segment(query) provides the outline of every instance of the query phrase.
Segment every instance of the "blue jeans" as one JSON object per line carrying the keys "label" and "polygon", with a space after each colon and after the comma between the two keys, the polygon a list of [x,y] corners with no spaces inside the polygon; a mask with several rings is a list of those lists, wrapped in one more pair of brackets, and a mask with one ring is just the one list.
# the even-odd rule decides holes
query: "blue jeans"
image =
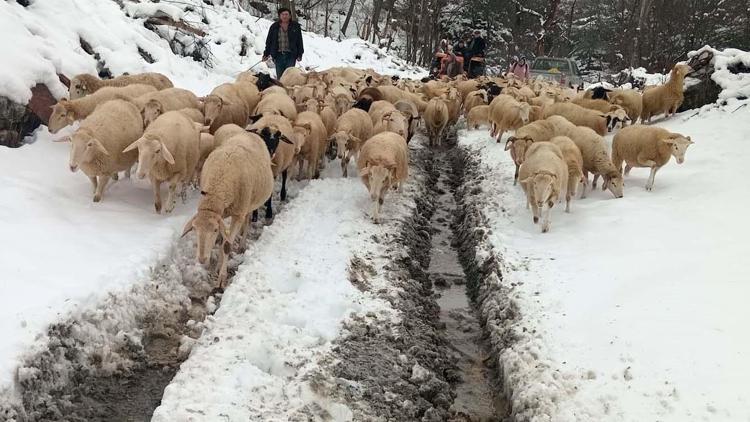
{"label": "blue jeans", "polygon": [[290,67],[294,67],[296,63],[296,58],[289,52],[278,53],[280,54],[273,58],[276,70],[276,79],[279,79],[283,74],[286,69]]}

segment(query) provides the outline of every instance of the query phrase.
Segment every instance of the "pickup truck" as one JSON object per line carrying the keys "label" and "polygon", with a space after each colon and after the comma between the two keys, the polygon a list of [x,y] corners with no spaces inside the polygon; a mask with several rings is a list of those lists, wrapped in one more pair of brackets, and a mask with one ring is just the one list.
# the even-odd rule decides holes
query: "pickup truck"
{"label": "pickup truck", "polygon": [[568,58],[563,58],[545,57],[536,57],[530,67],[530,74],[532,78],[539,76],[556,81],[562,85],[569,86],[577,86],[583,83],[580,73],[574,61]]}

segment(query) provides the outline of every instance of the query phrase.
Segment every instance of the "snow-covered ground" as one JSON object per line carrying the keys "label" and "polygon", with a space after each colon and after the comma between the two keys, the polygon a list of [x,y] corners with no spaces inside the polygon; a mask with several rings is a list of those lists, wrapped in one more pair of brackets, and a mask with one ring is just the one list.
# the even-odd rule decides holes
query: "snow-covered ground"
{"label": "snow-covered ground", "polygon": [[[152,266],[165,256],[173,245],[186,219],[195,210],[195,197],[185,204],[179,203],[174,213],[168,216],[154,214],[151,189],[147,184],[122,179],[108,189],[101,204],[91,203],[90,182],[81,173],[73,174],[67,168],[69,144],[52,142],[52,137],[43,126],[34,135],[33,143],[16,150],[0,148],[0,197],[5,198],[0,209],[0,237],[6,245],[0,257],[2,295],[0,302],[0,363],[0,393],[8,392],[21,358],[45,343],[46,326],[65,319],[74,312],[91,307],[114,294],[123,293],[145,279]],[[65,96],[66,90],[55,74],[96,73],[96,60],[81,49],[79,37],[87,41],[113,73],[155,71],[168,75],[177,86],[205,95],[217,84],[232,80],[238,73],[259,61],[270,21],[256,18],[231,6],[209,6],[198,0],[188,0],[175,6],[128,3],[127,14],[111,0],[57,0],[32,2],[27,8],[13,2],[0,2],[0,29],[14,34],[4,42],[3,59],[0,63],[0,95],[24,103],[31,97],[30,88],[37,83],[46,83],[57,97]],[[339,42],[310,33],[303,33],[306,51],[302,64],[320,69],[343,65],[408,76],[420,76],[424,71],[407,65],[360,40],[352,39]],[[207,32],[205,39],[211,51],[211,66],[173,54],[165,40],[143,26],[144,17],[160,9]],[[351,179],[349,190],[363,197],[364,189]],[[248,38],[248,55],[240,56],[242,34]],[[139,46],[157,61],[149,65],[139,54]],[[324,335],[332,336],[330,320]],[[252,70],[268,70],[264,63]]]}
{"label": "snow-covered ground", "polygon": [[750,312],[745,303],[750,294],[750,279],[742,263],[750,252],[750,228],[743,221],[749,190],[742,177],[750,159],[750,111],[746,102],[732,100],[724,107],[708,106],[699,115],[691,110],[656,125],[693,137],[695,143],[689,149],[683,166],[672,161],[658,172],[653,192],[644,189],[649,169],[635,169],[625,180],[624,198],[615,200],[609,192],[595,191],[587,199],[574,201],[571,214],[564,214],[564,205],[553,208],[551,232],[543,235],[533,222],[520,186],[512,186],[514,167],[502,144],[492,143],[485,130],[459,132],[460,145],[479,161],[486,176],[478,197],[472,200],[489,220],[491,253],[499,257],[503,279],[521,316],[513,331],[518,340],[504,351],[500,359],[514,407],[530,409],[524,420],[547,421],[750,421],[750,338],[747,334]]}

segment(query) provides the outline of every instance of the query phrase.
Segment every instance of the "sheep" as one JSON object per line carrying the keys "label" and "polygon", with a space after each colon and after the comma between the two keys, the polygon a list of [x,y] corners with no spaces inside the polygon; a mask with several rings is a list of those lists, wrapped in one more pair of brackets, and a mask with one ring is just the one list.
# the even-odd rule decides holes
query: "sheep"
{"label": "sheep", "polygon": [[122,87],[134,84],[140,84],[152,86],[157,90],[161,90],[174,87],[172,83],[165,75],[157,73],[141,73],[143,74],[125,75],[110,79],[103,80],[91,74],[80,74],[73,77],[70,82],[69,95],[70,100],[77,99],[93,93],[104,87]]}
{"label": "sheep", "polygon": [[144,126],[146,127],[164,112],[178,110],[185,108],[200,109],[201,106],[197,97],[190,91],[178,88],[170,88],[159,91],[151,92],[134,98],[133,101],[140,109],[144,120]]}
{"label": "sheep", "polygon": [[559,147],[567,167],[568,177],[566,196],[566,207],[565,212],[570,212],[570,204],[571,198],[575,197],[578,183],[585,183],[583,176],[583,158],[580,150],[572,140],[566,136],[555,136],[549,141]]}
{"label": "sheep", "polygon": [[428,103],[420,96],[416,94],[402,90],[396,87],[390,86],[382,86],[378,88],[383,95],[383,99],[394,104],[400,100],[409,100],[414,103],[420,113],[424,113]]}
{"label": "sheep", "polygon": [[248,112],[254,110],[261,99],[260,92],[256,85],[244,82],[237,82],[231,85],[235,86],[234,87],[238,96],[243,100],[247,107]]}
{"label": "sheep", "polygon": [[335,144],[337,151],[337,156],[341,161],[341,166],[344,178],[348,176],[348,164],[351,158],[357,155],[364,141],[371,137],[373,129],[372,121],[369,114],[360,109],[350,109],[338,118],[335,132],[327,142]]}
{"label": "sheep", "polygon": [[606,113],[610,111],[611,103],[603,99],[596,99],[578,98],[574,98],[571,102],[585,108],[601,112]]}
{"label": "sheep", "polygon": [[203,98],[204,108],[204,121],[205,125],[210,127],[209,133],[214,134],[218,128],[225,124],[232,123],[243,126],[247,123],[249,111],[245,102],[240,96],[234,84],[229,83],[225,83],[214,88],[209,95]]}
{"label": "sheep", "polygon": [[683,92],[684,84],[684,79],[692,70],[687,64],[676,64],[670,74],[670,79],[663,85],[647,89],[643,92],[642,103],[641,122],[650,122],[651,117],[661,114],[664,114],[666,118],[674,115],[682,103],[684,98]]}
{"label": "sheep", "polygon": [[143,120],[137,107],[132,103],[126,100],[112,100],[104,103],[85,119],[74,134],[60,140],[72,142],[70,154],[69,167],[72,172],[76,172],[79,168],[89,177],[94,189],[93,202],[100,202],[104,191],[111,178],[116,178],[118,171],[129,171],[137,158],[135,151],[123,153],[123,149],[139,138],[143,132]]}
{"label": "sheep", "polygon": [[285,86],[290,87],[292,86],[303,85],[307,83],[307,77],[303,74],[301,69],[296,67],[288,67],[284,72],[279,78],[279,82]]}
{"label": "sheep", "polygon": [[327,136],[330,137],[335,132],[337,121],[337,117],[335,112],[333,108],[327,105],[322,101],[319,102],[320,107],[319,114],[327,130]]}
{"label": "sheep", "polygon": [[489,124],[489,105],[481,105],[472,107],[468,114],[466,119],[467,123],[467,127],[470,129],[478,129],[480,125],[485,124]]}
{"label": "sheep", "polygon": [[[581,126],[575,126],[566,130],[561,134],[567,136],[572,139],[581,152],[583,159],[583,176],[584,182],[581,195],[581,198],[585,198],[588,175],[589,172],[603,177],[604,181],[602,190],[609,189],[612,194],[617,198],[623,198],[623,179],[621,174],[612,163],[606,149],[604,139],[590,128]],[[594,180],[591,187],[595,188],[596,184]]]}
{"label": "sheep", "polygon": [[371,104],[370,108],[368,113],[370,117],[373,124],[374,125],[380,122],[385,114],[396,110],[395,106],[391,103],[387,101],[382,100],[380,101],[376,101]]}
{"label": "sheep", "polygon": [[199,110],[194,108],[183,108],[178,110],[176,110],[182,113],[192,120],[197,123],[204,123],[204,117],[203,113]]}
{"label": "sheep", "polygon": [[438,98],[434,98],[429,101],[423,117],[428,134],[430,146],[438,146],[442,145],[442,139],[450,118],[449,109],[443,96]]}
{"label": "sheep", "polygon": [[282,90],[286,92],[284,85],[276,79],[271,78],[269,74],[265,73],[258,73],[254,76],[256,76],[256,80],[255,84],[258,90],[262,92],[270,88],[275,87]]}
{"label": "sheep", "polygon": [[257,118],[268,115],[281,115],[291,120],[296,119],[297,115],[296,107],[294,101],[287,95],[274,93],[263,97],[257,105],[253,113],[253,117]]}
{"label": "sheep", "polygon": [[544,234],[549,231],[551,208],[558,202],[561,189],[568,186],[568,169],[563,157],[562,152],[558,146],[550,142],[536,142],[528,149],[525,160],[521,166],[519,178],[527,199],[527,205],[531,206],[534,223],[538,223],[541,215],[542,221],[541,230]]}
{"label": "sheep", "polygon": [[368,87],[363,90],[359,95],[356,102],[353,107],[362,109],[369,112],[370,107],[373,102],[383,100],[383,95],[378,88],[374,87]]}
{"label": "sheep", "polygon": [[484,105],[488,104],[487,99],[487,91],[483,89],[479,89],[481,90],[473,91],[464,97],[463,106],[464,115],[468,116],[471,109],[477,106]]}
{"label": "sheep", "polygon": [[73,100],[62,99],[52,107],[52,112],[49,119],[48,128],[51,133],[56,133],[63,128],[71,124],[77,120],[83,119],[93,113],[97,106],[114,99],[124,99],[128,100],[147,93],[157,91],[153,86],[141,84],[132,84],[121,87],[106,87],[99,89],[93,94]]}
{"label": "sheep", "polygon": [[179,184],[181,190],[185,190],[185,185],[193,179],[195,170],[200,157],[200,126],[183,114],[177,111],[168,111],[157,118],[150,124],[141,137],[122,150],[123,154],[138,149],[138,160],[137,177],[143,180],[146,176],[150,178],[154,192],[154,205],[157,213],[161,213],[162,208],[161,185],[164,181],[169,183],[169,190],[165,212],[171,213],[175,205],[175,195]]}
{"label": "sheep", "polygon": [[261,133],[264,129],[268,129],[272,133],[281,132],[280,138],[283,142],[279,143],[272,155],[272,167],[274,179],[278,178],[281,174],[281,182],[280,199],[285,202],[287,195],[286,184],[288,175],[288,171],[294,163],[296,156],[302,148],[302,140],[298,140],[291,124],[285,117],[278,115],[268,115],[263,117],[249,127],[249,129]]}
{"label": "sheep", "polygon": [[399,100],[393,105],[397,110],[402,112],[407,117],[408,121],[408,128],[406,142],[409,143],[417,129],[419,122],[419,112],[416,106],[412,101],[408,100]]}
{"label": "sheep", "polygon": [[[196,213],[186,224],[182,232],[183,237],[195,229],[197,235],[196,256],[198,263],[205,264],[209,261],[212,250],[218,236],[222,237],[218,267],[218,281],[220,290],[227,278],[227,256],[231,251],[235,237],[246,227],[248,214],[258,208],[271,197],[274,183],[270,155],[264,141],[256,134],[243,132],[235,134],[222,145],[211,153],[205,163],[201,177],[201,199]],[[227,231],[224,221],[226,216],[231,217],[230,227]]]}
{"label": "sheep", "polygon": [[293,126],[295,131],[305,138],[303,145],[297,158],[299,167],[298,178],[300,181],[303,177],[303,167],[305,162],[307,162],[307,172],[306,177],[310,179],[319,177],[319,167],[327,146],[327,140],[328,136],[326,127],[318,114],[311,112],[303,112],[298,114]]}
{"label": "sheep", "polygon": [[607,100],[612,98],[608,96],[613,91],[602,86],[598,86],[585,91],[583,97],[585,99],[591,99],[596,100],[598,99]]}
{"label": "sheep", "polygon": [[374,125],[372,135],[387,131],[396,133],[407,139],[409,128],[409,118],[401,112],[395,109],[388,112],[383,115],[380,122],[378,122]]}
{"label": "sheep", "polygon": [[480,82],[477,80],[467,80],[469,81],[464,81],[456,83],[455,86],[463,98],[467,98],[470,93],[476,91],[480,89]]}
{"label": "sheep", "polygon": [[495,98],[489,106],[488,118],[491,124],[491,128],[490,135],[499,142],[504,132],[510,129],[516,129],[528,123],[531,106],[527,103],[522,103],[517,101],[509,95],[501,94]]}
{"label": "sheep", "polygon": [[641,116],[643,105],[641,93],[635,90],[630,89],[626,90],[617,90],[609,93],[610,103],[621,106],[626,111],[627,115],[632,123],[636,123]]}
{"label": "sheep", "polygon": [[440,81],[435,80],[431,80],[424,84],[423,84],[420,90],[426,97],[428,100],[434,98],[439,97],[447,90],[449,86],[445,83]]}
{"label": "sheep", "polygon": [[549,118],[530,123],[518,129],[515,134],[506,141],[505,150],[509,151],[515,165],[514,182],[516,186],[519,175],[520,166],[523,162],[527,149],[535,142],[544,142],[548,141],[558,134],[563,134],[576,126],[560,116],[551,116]]}
{"label": "sheep", "polygon": [[591,128],[598,134],[604,136],[607,132],[607,121],[606,117],[603,113],[587,109],[576,104],[570,103],[556,103],[544,108],[544,118],[556,115],[562,116],[577,126],[585,126]]}
{"label": "sheep", "polygon": [[449,125],[454,125],[457,123],[461,110],[462,100],[458,92],[455,88],[451,88],[447,90],[445,96],[446,102],[449,112]]}
{"label": "sheep", "polygon": [[545,107],[532,105],[529,114],[529,122],[533,122],[544,119],[544,108]]}
{"label": "sheep", "polygon": [[612,105],[610,111],[605,114],[607,125],[608,132],[612,132],[616,128],[621,128],[632,122],[627,113],[623,108],[618,105]]}
{"label": "sheep", "polygon": [[373,221],[377,223],[380,221],[380,209],[391,186],[396,185],[400,192],[402,184],[408,177],[408,147],[403,137],[392,132],[383,132],[372,137],[365,143],[359,156],[357,162],[359,174],[369,193],[374,206],[372,216]]}
{"label": "sheep", "polygon": [[273,85],[265,89],[260,92],[261,98],[263,98],[269,95],[274,94],[288,95],[288,92],[283,86]]}
{"label": "sheep", "polygon": [[683,164],[687,148],[694,143],[689,136],[671,132],[666,129],[641,125],[635,125],[623,129],[616,134],[612,144],[612,161],[618,172],[622,172],[622,162],[627,163],[623,174],[627,176],[633,167],[650,167],[651,171],[645,187],[647,191],[652,191],[656,172],[668,162],[673,155],[678,164]]}
{"label": "sheep", "polygon": [[305,103],[308,99],[317,99],[319,96],[318,87],[314,85],[298,85],[300,86],[295,86],[291,89],[292,93],[291,97],[295,104],[301,104]]}

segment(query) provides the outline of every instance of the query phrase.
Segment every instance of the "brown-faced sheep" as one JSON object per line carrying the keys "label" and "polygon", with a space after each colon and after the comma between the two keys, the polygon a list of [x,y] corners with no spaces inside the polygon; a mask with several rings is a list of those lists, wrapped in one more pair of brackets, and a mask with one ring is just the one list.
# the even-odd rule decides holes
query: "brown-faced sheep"
{"label": "brown-faced sheep", "polygon": [[488,114],[491,125],[490,135],[499,142],[502,136],[505,131],[519,128],[529,122],[529,114],[532,107],[527,103],[517,101],[509,95],[502,94],[495,97],[490,105]]}
{"label": "brown-faced sheep", "polygon": [[348,172],[348,164],[352,157],[356,157],[364,141],[370,138],[373,130],[373,126],[372,121],[368,113],[360,109],[352,108],[338,118],[336,129],[329,142],[335,142],[337,150],[337,156],[341,161],[343,176],[347,178]]}
{"label": "brown-faced sheep", "polygon": [[446,101],[442,96],[437,98],[434,98],[429,101],[423,116],[424,123],[428,133],[429,141],[430,146],[438,146],[442,145],[442,140],[450,118],[449,111]]}
{"label": "brown-faced sheep", "polygon": [[682,103],[684,98],[683,91],[685,76],[693,70],[686,64],[676,64],[670,74],[670,79],[663,85],[654,87],[643,92],[641,118],[642,122],[650,122],[652,116],[663,114],[667,117],[674,114]]}
{"label": "brown-faced sheep", "polygon": [[527,198],[527,205],[531,206],[534,224],[539,222],[541,216],[542,222],[541,229],[542,233],[548,232],[551,224],[550,218],[551,208],[558,202],[561,190],[568,185],[568,169],[560,148],[551,142],[536,142],[528,149],[525,160],[521,166],[519,179]]}
{"label": "brown-faced sheep", "polygon": [[390,188],[395,184],[401,191],[401,184],[408,178],[408,148],[404,138],[392,132],[384,132],[371,137],[364,145],[357,161],[359,174],[369,193],[374,205],[372,217],[376,224],[380,219],[380,209]]}
{"label": "brown-faced sheep", "polygon": [[89,74],[80,74],[73,77],[70,82],[69,95],[69,100],[77,99],[93,93],[104,87],[122,87],[134,84],[140,84],[153,86],[157,90],[167,89],[173,87],[172,82],[164,75],[157,73],[140,73],[142,74],[126,75],[116,77],[112,79],[101,79],[96,76]]}

